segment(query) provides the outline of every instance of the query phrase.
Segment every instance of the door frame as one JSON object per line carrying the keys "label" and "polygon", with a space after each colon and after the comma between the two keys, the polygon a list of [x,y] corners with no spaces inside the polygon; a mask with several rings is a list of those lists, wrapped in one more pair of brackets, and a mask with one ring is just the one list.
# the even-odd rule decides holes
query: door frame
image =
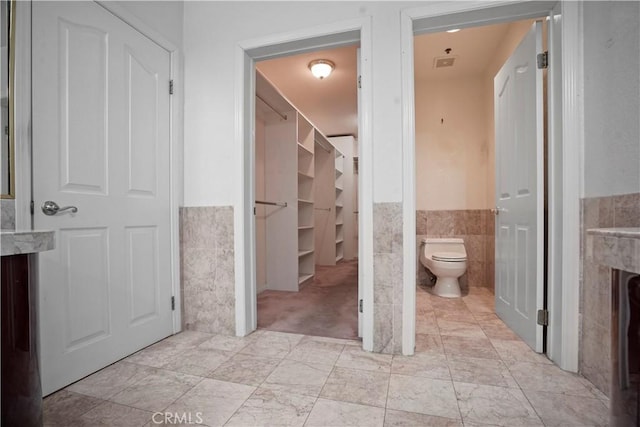
{"label": "door frame", "polygon": [[[579,327],[580,217],[579,203],[583,193],[581,173],[583,161],[583,85],[584,67],[582,61],[583,43],[582,6],[580,2],[559,2],[562,24],[560,34],[552,34],[561,40],[561,68],[556,79],[549,77],[549,82],[556,80],[562,83],[561,93],[553,92],[558,98],[549,98],[549,147],[554,149],[549,151],[549,226],[546,231],[550,237],[547,257],[549,261],[548,290],[549,325],[547,331],[547,355],[563,369],[574,372],[578,370]],[[403,143],[403,275],[404,279],[403,324],[407,326],[403,332],[403,348],[413,348],[415,342],[416,266],[415,235],[416,214],[415,131],[415,116],[413,52],[413,38],[415,34],[442,31],[455,27],[476,26],[523,19],[550,16],[558,7],[558,1],[540,2],[483,1],[479,2],[439,2],[401,12]],[[553,256],[562,255],[562,263],[554,262]]]}
{"label": "door frame", "polygon": [[[173,333],[181,332],[181,315],[179,223],[179,209],[183,204],[184,181],[183,176],[183,110],[179,107],[184,105],[183,98],[184,88],[182,76],[183,68],[182,53],[179,48],[124,7],[112,1],[94,1],[99,5],[158,45],[170,53],[170,77],[174,82],[175,93],[170,97],[170,133],[169,137],[170,149],[170,164],[171,248],[171,261],[172,293],[176,301],[176,309],[172,312]],[[16,229],[33,229],[33,218],[30,205],[33,198],[32,181],[33,159],[32,155],[31,114],[31,2],[19,1],[17,5],[16,26],[16,97],[21,99],[22,108],[16,110],[15,121],[16,137]]]}
{"label": "door frame", "polygon": [[235,70],[235,139],[239,147],[237,161],[236,192],[237,198],[234,211],[235,249],[236,336],[246,336],[257,328],[256,258],[256,234],[253,210],[255,195],[255,64],[258,60],[275,58],[285,55],[360,43],[362,86],[360,90],[362,98],[358,144],[358,151],[360,159],[359,218],[359,280],[363,290],[364,307],[362,318],[363,349],[373,351],[373,237],[363,230],[373,230],[373,186],[371,137],[372,133],[371,106],[372,82],[372,44],[371,17],[365,17],[278,34],[274,34],[240,42],[236,49]]}

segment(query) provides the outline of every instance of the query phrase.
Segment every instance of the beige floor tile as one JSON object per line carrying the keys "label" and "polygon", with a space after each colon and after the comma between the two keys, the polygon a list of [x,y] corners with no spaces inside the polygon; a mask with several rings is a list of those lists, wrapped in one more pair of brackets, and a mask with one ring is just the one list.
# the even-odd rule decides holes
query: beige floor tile
{"label": "beige floor tile", "polygon": [[283,358],[288,355],[291,351],[300,341],[303,337],[303,335],[269,331],[265,331],[263,330],[252,334],[254,337],[249,344],[239,351],[244,354],[251,354],[266,357]]}
{"label": "beige floor tile", "polygon": [[442,340],[445,352],[448,357],[472,357],[492,359],[498,359],[499,357],[489,339],[485,338],[461,337],[443,335]]}
{"label": "beige floor tile", "polygon": [[327,380],[321,392],[320,397],[328,399],[355,403],[372,406],[385,407],[389,381],[389,374],[381,372],[369,371],[335,367]]}
{"label": "beige floor tile", "polygon": [[241,384],[230,383],[207,378],[203,380],[173,403],[164,412],[183,413],[188,413],[194,418],[197,416],[202,419],[202,423],[209,426],[223,426],[248,398],[255,391],[255,387]]}
{"label": "beige floor tile", "polygon": [[198,348],[203,349],[214,349],[232,352],[238,352],[249,344],[252,340],[251,335],[244,337],[238,337],[217,335],[213,335],[207,340],[198,345]]}
{"label": "beige floor tile", "polygon": [[278,366],[267,378],[261,387],[280,392],[298,394],[316,397],[319,395],[322,388],[332,369],[332,365],[300,362],[284,359]]}
{"label": "beige floor tile", "polygon": [[437,320],[441,335],[465,337],[476,338],[487,338],[481,327],[474,321],[473,323],[450,320],[439,318]]}
{"label": "beige floor tile", "polygon": [[450,372],[446,357],[440,353],[416,353],[412,356],[408,356],[394,355],[393,358],[391,372],[394,374],[398,374],[436,379],[451,380]]}
{"label": "beige floor tile", "polygon": [[209,374],[210,378],[231,382],[255,386],[259,386],[270,375],[280,362],[280,359],[268,358],[238,353],[223,363],[215,370]]}
{"label": "beige floor tile", "polygon": [[543,426],[542,422],[520,389],[503,387],[462,383],[455,382],[454,385],[462,418],[464,423],[490,424],[504,426]]}
{"label": "beige floor tile", "polygon": [[385,409],[381,408],[362,405],[352,403],[335,401],[322,399],[318,399],[313,408],[304,426],[315,427],[339,426],[344,427],[351,426],[374,427],[379,427],[383,426]]}
{"label": "beige floor tile", "polygon": [[103,399],[107,399],[118,393],[156,371],[156,368],[131,363],[124,361],[120,361],[101,370],[67,387],[67,390],[78,393]]}
{"label": "beige floor tile", "polygon": [[339,367],[384,372],[390,372],[392,357],[392,355],[386,354],[374,353],[365,351],[360,348],[345,348],[338,359],[335,365]]}
{"label": "beige floor tile", "polygon": [[427,313],[417,314],[416,319],[416,334],[440,334],[435,314],[434,312],[429,312]]}
{"label": "beige floor tile", "polygon": [[302,426],[306,420],[314,405],[316,398],[288,393],[276,392],[265,389],[258,389],[250,396],[225,425],[241,427],[250,426]]}
{"label": "beige floor tile", "polygon": [[458,419],[452,419],[427,415],[423,414],[387,409],[386,411],[384,425],[386,427],[416,427],[420,426],[439,427],[462,427],[463,423]]}
{"label": "beige floor tile", "polygon": [[183,343],[176,343],[168,341],[161,341],[141,350],[126,358],[125,361],[132,363],[159,368],[168,363],[177,356],[184,354],[185,350],[191,348]]}
{"label": "beige floor tile", "polygon": [[514,378],[523,390],[540,391],[586,397],[594,397],[590,390],[586,387],[579,376],[562,370],[555,365],[549,364],[542,364],[522,362],[517,362],[510,365],[509,369]]}
{"label": "beige floor tile", "polygon": [[164,341],[180,346],[189,347],[197,346],[201,343],[211,339],[212,334],[198,331],[186,330],[180,332],[165,339]]}
{"label": "beige floor tile", "polygon": [[473,316],[477,322],[488,322],[492,321],[501,320],[495,313],[491,312],[492,313],[484,312],[475,312],[474,311]]}
{"label": "beige floor tile", "polygon": [[439,309],[435,310],[435,315],[438,320],[444,320],[460,322],[472,323],[476,323],[476,319],[471,311],[466,308],[461,309],[457,309],[453,310],[449,309]]}
{"label": "beige floor tile", "polygon": [[444,355],[444,348],[442,342],[441,336],[438,334],[416,334],[416,352],[440,354]]}
{"label": "beige floor tile", "polygon": [[80,422],[87,426],[122,427],[130,427],[143,426],[150,421],[153,413],[146,411],[110,402],[105,402],[86,413],[80,417]]}
{"label": "beige floor tile", "polygon": [[448,365],[451,371],[451,375],[454,382],[461,382],[477,384],[511,387],[518,387],[517,383],[506,366],[501,360],[463,357],[455,357],[449,359]]}
{"label": "beige floor tile", "polygon": [[168,363],[162,366],[163,369],[199,376],[206,376],[231,357],[234,353],[226,351],[214,349],[205,349],[198,347],[189,350],[175,357]]}
{"label": "beige floor tile", "polygon": [[536,353],[527,344],[520,340],[507,340],[491,339],[491,343],[500,356],[501,359],[508,365],[517,362],[527,362],[545,364],[553,364],[545,355]]}
{"label": "beige floor tile", "polygon": [[509,328],[500,320],[493,320],[489,321],[480,321],[479,324],[482,329],[488,338],[492,339],[503,340],[520,340],[520,338]]}
{"label": "beige floor tile", "polygon": [[333,365],[337,360],[345,346],[342,344],[317,340],[312,337],[304,337],[291,351],[285,358],[302,362],[329,364]]}
{"label": "beige floor tile", "polygon": [[587,398],[579,396],[573,396],[544,392],[529,391],[525,389],[524,393],[532,405],[544,422],[545,426],[553,427],[578,426],[582,427],[593,426],[606,426],[608,423],[608,411],[604,404],[598,399],[594,398]]}
{"label": "beige floor tile", "polygon": [[65,390],[61,390],[45,398],[43,402],[43,416],[45,425],[52,425],[65,426],[72,425],[75,420],[79,417],[103,402],[102,400],[96,398],[75,393]]}
{"label": "beige floor tile", "polygon": [[452,382],[448,381],[431,379],[427,380],[423,378],[392,374],[391,376],[387,401],[387,409],[391,409],[409,412],[413,412],[442,417],[455,419],[459,419],[460,415]]}
{"label": "beige floor tile", "polygon": [[149,411],[161,411],[187,391],[201,381],[201,377],[181,373],[159,369],[158,370],[119,393],[109,399],[113,402]]}

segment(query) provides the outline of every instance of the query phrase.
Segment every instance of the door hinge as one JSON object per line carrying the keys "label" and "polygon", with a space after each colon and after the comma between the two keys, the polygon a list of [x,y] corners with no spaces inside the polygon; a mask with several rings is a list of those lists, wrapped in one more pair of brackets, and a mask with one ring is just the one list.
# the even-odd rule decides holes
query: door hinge
{"label": "door hinge", "polygon": [[35,211],[35,205],[33,200],[31,200],[30,203],[30,214],[33,215],[34,215]]}
{"label": "door hinge", "polygon": [[548,310],[538,310],[537,315],[537,324],[540,325],[544,326],[548,326],[549,322],[549,315]]}
{"label": "door hinge", "polygon": [[253,210],[254,217],[256,214],[256,208],[254,205]]}
{"label": "door hinge", "polygon": [[171,310],[174,311],[175,309],[175,297],[173,296],[171,296]]}
{"label": "door hinge", "polygon": [[360,90],[362,86],[361,85],[362,76],[360,74],[358,77],[358,87]]}
{"label": "door hinge", "polygon": [[546,52],[540,53],[537,56],[537,68],[540,69],[547,69],[549,65],[548,52],[549,51],[544,51]]}
{"label": "door hinge", "polygon": [[359,302],[359,313],[363,313],[363,299],[360,299]]}
{"label": "door hinge", "polygon": [[174,82],[175,81],[171,80],[169,82],[169,94],[172,95],[174,94]]}

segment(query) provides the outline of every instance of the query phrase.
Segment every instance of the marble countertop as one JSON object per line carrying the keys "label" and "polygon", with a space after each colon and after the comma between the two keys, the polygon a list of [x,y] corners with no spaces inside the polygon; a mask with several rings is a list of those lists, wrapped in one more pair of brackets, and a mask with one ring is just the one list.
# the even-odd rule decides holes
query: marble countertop
{"label": "marble countertop", "polygon": [[1,254],[3,256],[41,252],[50,250],[54,248],[54,231],[41,231],[37,230],[15,231],[11,231],[7,230],[0,233],[1,241],[0,240]]}
{"label": "marble countertop", "polygon": [[623,228],[617,227],[619,228],[604,228],[588,229],[587,232],[588,234],[608,236],[612,237],[616,237],[633,238],[640,239],[640,227],[629,227]]}

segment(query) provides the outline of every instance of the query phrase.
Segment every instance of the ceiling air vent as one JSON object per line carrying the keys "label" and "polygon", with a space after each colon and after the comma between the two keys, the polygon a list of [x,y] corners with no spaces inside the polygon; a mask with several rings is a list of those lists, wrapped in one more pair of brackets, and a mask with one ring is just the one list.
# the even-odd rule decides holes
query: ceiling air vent
{"label": "ceiling air vent", "polygon": [[457,58],[457,56],[453,56],[449,55],[450,56],[436,57],[434,59],[434,68],[440,68],[449,67],[453,66],[455,61]]}

